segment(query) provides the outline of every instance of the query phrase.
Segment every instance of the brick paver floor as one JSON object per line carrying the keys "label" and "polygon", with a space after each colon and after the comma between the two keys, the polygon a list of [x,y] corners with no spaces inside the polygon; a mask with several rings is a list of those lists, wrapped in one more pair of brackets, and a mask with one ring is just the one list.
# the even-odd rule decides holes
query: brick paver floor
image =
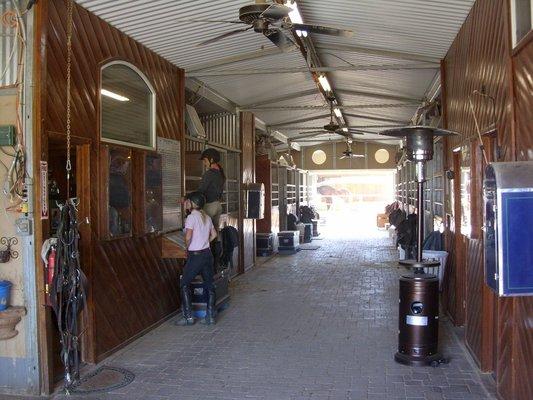
{"label": "brick paver floor", "polygon": [[303,251],[293,256],[279,256],[233,281],[231,285],[231,307],[220,314],[217,325],[209,327],[197,324],[191,327],[177,327],[174,320],[167,322],[106,361],[110,365],[123,367],[134,372],[136,378],[130,385],[109,394],[84,396],[93,399],[216,400],[231,399],[297,400],[358,399],[378,400],[391,399],[493,399],[481,383],[483,379],[469,358],[447,322],[442,317],[440,349],[451,362],[438,368],[401,366],[392,360],[397,343],[398,276],[403,271],[396,266],[397,254],[386,235],[379,234],[367,239],[334,240],[326,239],[313,242],[321,249]]}

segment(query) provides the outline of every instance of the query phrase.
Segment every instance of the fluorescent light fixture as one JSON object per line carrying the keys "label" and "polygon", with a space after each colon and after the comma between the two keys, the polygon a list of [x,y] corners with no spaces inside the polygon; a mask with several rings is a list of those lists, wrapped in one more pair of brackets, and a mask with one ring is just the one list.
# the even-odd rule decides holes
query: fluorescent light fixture
{"label": "fluorescent light fixture", "polygon": [[[296,1],[291,2],[290,0],[286,1],[286,5],[292,8],[292,10],[289,14],[289,19],[290,17],[291,22],[296,23],[303,24],[303,20],[299,11],[298,5],[297,5]],[[304,36],[302,37],[307,37],[308,33],[309,32],[305,31],[296,30],[296,32],[299,37]]]}
{"label": "fluorescent light fixture", "polygon": [[318,78],[319,82],[321,85],[324,91],[329,92],[331,91],[331,87],[325,75],[320,75]]}
{"label": "fluorescent light fixture", "polygon": [[130,99],[126,97],[122,96],[118,94],[105,89],[101,89],[101,94],[105,96],[109,97],[122,102],[130,101]]}
{"label": "fluorescent light fixture", "polygon": [[334,112],[335,114],[338,118],[342,118],[342,114],[339,108],[334,108]]}

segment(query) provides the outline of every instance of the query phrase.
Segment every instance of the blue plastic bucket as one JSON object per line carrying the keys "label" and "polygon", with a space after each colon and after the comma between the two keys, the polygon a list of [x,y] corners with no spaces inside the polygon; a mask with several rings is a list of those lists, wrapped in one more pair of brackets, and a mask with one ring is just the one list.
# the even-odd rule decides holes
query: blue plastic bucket
{"label": "blue plastic bucket", "polygon": [[7,309],[9,301],[11,287],[13,283],[3,280],[5,281],[0,281],[0,311]]}

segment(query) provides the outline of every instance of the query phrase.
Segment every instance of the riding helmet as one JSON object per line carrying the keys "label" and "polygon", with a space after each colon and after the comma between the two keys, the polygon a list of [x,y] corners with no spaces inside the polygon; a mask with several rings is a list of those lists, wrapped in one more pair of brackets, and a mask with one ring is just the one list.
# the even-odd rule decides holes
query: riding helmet
{"label": "riding helmet", "polygon": [[190,200],[197,208],[201,209],[205,206],[206,201],[205,197],[203,193],[198,191],[196,191],[190,193],[186,196],[188,200]]}
{"label": "riding helmet", "polygon": [[216,163],[220,162],[220,152],[213,148],[207,148],[201,153],[200,160],[202,160],[206,158],[212,162]]}

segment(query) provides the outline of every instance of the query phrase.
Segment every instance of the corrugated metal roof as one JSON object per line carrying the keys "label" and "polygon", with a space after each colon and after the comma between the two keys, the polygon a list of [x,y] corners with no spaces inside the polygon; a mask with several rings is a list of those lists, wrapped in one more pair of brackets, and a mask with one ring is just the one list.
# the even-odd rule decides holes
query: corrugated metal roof
{"label": "corrugated metal roof", "polygon": [[[436,62],[434,69],[363,71],[338,71],[327,73],[341,103],[348,105],[365,105],[405,103],[405,99],[394,98],[422,99],[435,76],[439,71],[438,60],[443,58],[475,0],[297,0],[304,22],[351,29],[356,33],[352,38],[337,37],[315,34],[311,36],[324,66],[416,64],[426,61]],[[195,19],[238,20],[238,9],[254,0],[77,0],[78,3],[178,66],[187,70],[236,70],[270,68],[299,68],[307,66],[300,53],[274,54],[276,47],[262,35],[251,30],[206,46],[196,46],[201,42],[225,32],[238,29],[241,25],[227,24],[187,23],[181,21]],[[316,88],[310,73],[281,73],[274,75],[254,75],[210,76],[199,77],[204,83],[240,106],[247,106],[258,103],[266,106],[319,106],[325,103],[321,96],[308,95]],[[257,116],[270,125],[282,122],[327,114],[326,108],[295,110],[254,110]],[[344,113],[406,121],[410,119],[417,108],[416,104],[409,106],[345,110]],[[370,125],[373,120],[360,117],[348,117],[348,123],[355,125]],[[265,102],[301,91],[307,95],[294,99]],[[236,62],[241,56],[255,54],[259,57]],[[312,126],[324,124],[324,120],[313,120]],[[288,136],[294,136],[294,131],[287,131]]]}
{"label": "corrugated metal roof", "polygon": [[197,19],[238,20],[238,8],[251,3],[250,0],[189,0],[185,1],[167,0],[146,1],[142,0],[78,0],[77,2],[94,13],[178,66],[186,69],[196,64],[203,63],[230,56],[258,50],[276,48],[273,44],[261,34],[250,31],[203,46],[196,46],[201,42],[222,33],[241,28],[241,25],[229,24],[212,24],[188,22],[179,22]]}
{"label": "corrugated metal roof", "polygon": [[443,58],[470,10],[474,0],[338,0],[297,0],[305,23],[326,25],[352,29],[356,34],[351,38],[340,38],[323,35],[312,35],[317,44],[345,44],[398,51],[434,57]]}

